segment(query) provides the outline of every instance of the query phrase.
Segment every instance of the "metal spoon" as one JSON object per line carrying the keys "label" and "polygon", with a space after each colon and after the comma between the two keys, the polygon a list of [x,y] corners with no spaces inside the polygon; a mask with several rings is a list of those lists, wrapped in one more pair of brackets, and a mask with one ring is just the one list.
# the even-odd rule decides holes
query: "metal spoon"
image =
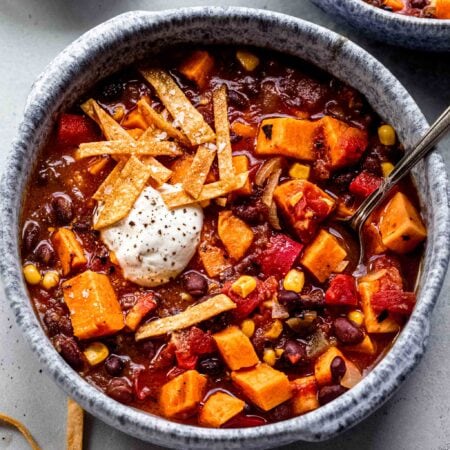
{"label": "metal spoon", "polygon": [[391,190],[418,162],[434,149],[434,145],[443,137],[450,128],[450,107],[448,107],[430,127],[423,137],[419,141],[412,150],[407,152],[401,160],[397,164],[392,172],[383,181],[378,189],[365,199],[353,216],[349,217],[346,221],[350,227],[358,233],[360,249],[360,254],[358,266],[354,274],[356,276],[361,276],[364,272],[364,250],[362,236],[363,225],[374,210],[384,201]]}

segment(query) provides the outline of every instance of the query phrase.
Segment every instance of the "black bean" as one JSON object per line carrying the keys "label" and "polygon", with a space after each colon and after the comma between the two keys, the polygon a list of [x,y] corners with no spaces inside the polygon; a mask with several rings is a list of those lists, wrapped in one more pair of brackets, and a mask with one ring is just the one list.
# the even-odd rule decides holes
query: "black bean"
{"label": "black bean", "polygon": [[43,318],[43,320],[48,330],[49,336],[54,336],[57,334],[62,334],[69,337],[73,336],[73,330],[70,318],[64,312],[61,307],[55,307],[47,310]]}
{"label": "black bean", "polygon": [[131,382],[126,378],[122,377],[120,378],[115,378],[111,379],[107,386],[106,393],[115,400],[122,403],[126,404],[130,403],[133,399],[133,392]]}
{"label": "black bean", "polygon": [[205,295],[208,291],[208,283],[205,277],[199,273],[194,271],[190,271],[182,275],[182,281],[184,289],[190,294],[194,296],[201,296]]}
{"label": "black bean", "polygon": [[252,254],[242,259],[239,263],[234,266],[234,272],[239,274],[243,274],[256,276],[260,273],[260,268],[259,264],[257,260],[257,254]]}
{"label": "black bean", "polygon": [[296,293],[293,291],[280,290],[278,293],[278,301],[281,303],[285,304],[295,302],[299,300],[300,296]]}
{"label": "black bean", "polygon": [[243,94],[235,90],[229,88],[228,93],[228,100],[230,105],[243,109],[247,108],[248,106],[249,101],[247,97]]}
{"label": "black bean", "polygon": [[366,170],[376,175],[381,175],[381,166],[379,158],[375,155],[368,155],[364,160],[362,164],[362,169]]}
{"label": "black bean", "polygon": [[58,195],[52,198],[51,205],[55,215],[56,224],[61,225],[66,225],[72,221],[73,215],[73,208],[71,199],[66,195]]}
{"label": "black bean", "polygon": [[57,350],[69,365],[76,370],[81,370],[83,367],[83,357],[81,352],[77,343],[73,337],[68,337],[61,334],[55,337],[55,346]]}
{"label": "black bean", "polygon": [[54,260],[55,254],[53,247],[49,241],[41,241],[35,249],[34,254],[35,254],[37,259],[44,264],[48,265]]}
{"label": "black bean", "polygon": [[112,376],[119,376],[122,372],[125,366],[125,363],[123,359],[116,355],[113,354],[109,356],[108,357],[105,362],[105,369],[108,374]]}
{"label": "black bean", "polygon": [[428,5],[428,0],[410,0],[410,5],[411,7],[421,9]]}
{"label": "black bean", "polygon": [[223,372],[224,367],[223,364],[219,358],[212,357],[201,360],[198,365],[198,367],[200,372],[210,376],[218,375]]}
{"label": "black bean", "polygon": [[328,403],[335,399],[347,391],[348,390],[344,387],[340,385],[332,385],[330,386],[325,386],[320,389],[318,395],[318,399],[320,404],[323,405]]}
{"label": "black bean", "polygon": [[346,370],[346,365],[344,359],[338,356],[331,361],[330,367],[331,373],[334,381],[339,383],[342,378],[345,374]]}
{"label": "black bean", "polygon": [[266,205],[259,199],[253,202],[241,204],[232,206],[232,210],[235,215],[242,220],[250,224],[255,225],[263,222],[266,220],[268,213],[268,209]]}
{"label": "black bean", "polygon": [[286,341],[284,347],[283,358],[292,365],[295,365],[305,360],[306,356],[306,350],[305,346],[298,342],[292,339]]}
{"label": "black bean", "polygon": [[360,343],[364,338],[364,332],[357,325],[346,318],[340,317],[334,320],[334,330],[337,337],[342,343],[347,344],[354,345]]}
{"label": "black bean", "polygon": [[268,416],[272,422],[278,422],[290,418],[292,414],[291,411],[291,407],[290,403],[284,403],[269,411]]}
{"label": "black bean", "polygon": [[38,242],[40,231],[40,227],[38,223],[30,220],[26,222],[23,228],[22,235],[24,249],[28,252],[33,250]]}

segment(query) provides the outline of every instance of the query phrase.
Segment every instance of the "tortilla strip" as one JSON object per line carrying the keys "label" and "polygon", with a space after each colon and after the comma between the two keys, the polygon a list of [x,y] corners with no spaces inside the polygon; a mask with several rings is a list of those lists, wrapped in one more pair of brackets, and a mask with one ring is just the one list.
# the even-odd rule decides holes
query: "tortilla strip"
{"label": "tortilla strip", "polygon": [[96,192],[92,196],[95,200],[104,202],[111,193],[116,182],[119,177],[122,170],[126,163],[126,160],[120,160],[108,175],[99,187]]}
{"label": "tortilla strip", "polygon": [[5,414],[0,413],[0,421],[4,422],[18,429],[19,431],[24,437],[30,446],[32,450],[41,450],[41,449],[27,428],[19,421]]}
{"label": "tortilla strip", "polygon": [[234,176],[235,174],[234,167],[232,161],[232,149],[230,139],[230,127],[228,118],[227,94],[225,85],[223,85],[213,92],[213,100],[214,116],[216,135],[216,140],[218,160],[219,174],[220,179],[223,180]]}
{"label": "tortilla strip", "polygon": [[220,197],[234,190],[242,188],[246,181],[248,176],[248,172],[244,172],[235,176],[235,177],[203,185],[201,192],[196,199],[192,197],[183,190],[176,192],[161,192],[162,197],[168,208],[174,208],[208,200],[218,197]]}
{"label": "tortilla strip", "polygon": [[176,140],[183,145],[189,147],[191,146],[189,139],[180,131],[176,128],[169,122],[160,114],[156,111],[143,99],[138,101],[137,105],[141,114],[142,114],[147,122],[152,124],[156,129],[156,134],[158,134],[158,129],[166,133],[170,137]]}
{"label": "tortilla strip", "polygon": [[135,335],[136,342],[148,338],[161,336],[174,331],[184,329],[209,319],[223,312],[236,308],[236,304],[227,296],[223,294],[219,294],[203,302],[190,307],[178,314],[158,319],[142,325],[137,331]]}
{"label": "tortilla strip", "polygon": [[82,450],[83,446],[83,440],[84,412],[82,408],[74,401],[70,398],[68,398],[67,405],[66,437],[66,450]]}
{"label": "tortilla strip", "polygon": [[204,144],[199,146],[191,165],[183,180],[182,186],[185,191],[194,198],[197,198],[200,194],[216,154],[216,146],[212,144]]}
{"label": "tortilla strip", "polygon": [[157,69],[140,70],[143,77],[152,85],[160,99],[175,120],[174,127],[176,122],[189,140],[192,146],[197,146],[204,143],[213,141],[216,135],[211,128],[206,122],[203,117],[191,103],[169,74],[163,70]]}
{"label": "tortilla strip", "polygon": [[151,173],[151,177],[156,183],[159,186],[163,184],[169,180],[172,175],[172,171],[166,167],[152,156],[140,156],[139,159],[141,162],[149,167]]}
{"label": "tortilla strip", "polygon": [[151,169],[134,156],[131,156],[126,163],[116,180],[111,192],[106,198],[104,205],[99,214],[93,228],[96,230],[109,226],[123,219],[129,212],[145,186],[151,174]]}
{"label": "tortilla strip", "polygon": [[75,159],[77,160],[93,156],[98,156],[107,154],[114,155],[137,155],[160,156],[178,156],[182,154],[182,150],[176,143],[167,141],[121,141],[115,140],[117,141],[107,141],[84,143],[80,144],[75,153]]}
{"label": "tortilla strip", "polygon": [[107,140],[111,141],[118,140],[133,140],[133,138],[128,134],[126,130],[122,127],[102,108],[98,104],[95,100],[91,98],[81,105],[81,109],[92,119],[99,125],[103,133]]}

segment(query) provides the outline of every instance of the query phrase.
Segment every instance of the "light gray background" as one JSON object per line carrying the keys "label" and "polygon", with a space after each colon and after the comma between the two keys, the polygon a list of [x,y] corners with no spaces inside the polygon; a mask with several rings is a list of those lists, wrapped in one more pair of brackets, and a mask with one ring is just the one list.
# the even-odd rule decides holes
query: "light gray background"
{"label": "light gray background", "polygon": [[[332,17],[326,15],[306,0],[274,1],[265,0],[241,1],[200,1],[62,0],[0,0],[0,167],[3,167],[8,148],[19,123],[27,94],[33,81],[56,54],[86,30],[122,12],[140,9],[155,10],[185,6],[210,5],[242,5],[275,10],[303,18],[335,30],[358,42],[388,66],[407,88],[429,120],[433,120],[450,102],[450,56],[421,54],[393,48],[370,42],[343,24],[335,24]],[[432,332],[426,355],[417,369],[393,398],[382,408],[361,424],[338,438],[321,444],[293,444],[283,449],[417,449],[450,450],[450,368],[449,353],[450,307],[447,298],[450,282],[448,276],[434,314]],[[64,449],[66,401],[65,396],[42,371],[40,366],[23,339],[14,321],[0,285],[0,412],[9,414],[24,422],[44,450]],[[88,416],[86,421],[85,448],[97,450],[140,449],[156,450],[156,447],[127,436]],[[18,433],[0,423],[0,449],[20,450],[28,448]],[[447,159],[450,139],[440,148]]]}

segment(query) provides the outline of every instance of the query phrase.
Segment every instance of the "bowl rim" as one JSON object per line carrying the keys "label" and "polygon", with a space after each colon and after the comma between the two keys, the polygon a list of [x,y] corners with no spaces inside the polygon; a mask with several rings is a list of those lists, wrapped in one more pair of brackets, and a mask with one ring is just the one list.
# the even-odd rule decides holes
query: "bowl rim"
{"label": "bowl rim", "polygon": [[[398,22],[405,26],[413,24],[417,25],[421,25],[438,28],[445,28],[450,27],[450,19],[424,18],[388,11],[365,2],[364,0],[340,0],[361,8],[369,16],[376,19],[382,18],[391,22]],[[320,0],[313,0],[320,5]]]}
{"label": "bowl rim", "polygon": [[[411,97],[396,78],[380,63],[359,46],[329,30],[301,19],[271,11],[240,7],[192,7],[155,12],[145,11],[134,11],[122,14],[99,25],[84,34],[63,50],[47,67],[34,84],[27,101],[23,118],[9,154],[1,182],[1,247],[3,256],[0,260],[0,268],[4,283],[6,295],[17,321],[33,351],[58,385],[91,413],[110,425],[136,437],[163,445],[187,448],[206,448],[212,444],[230,448],[242,448],[243,441],[251,448],[265,448],[297,440],[316,441],[327,439],[356,424],[387,400],[416,365],[423,352],[429,332],[429,317],[436,301],[445,275],[450,249],[447,244],[450,240],[450,212],[448,206],[447,180],[442,158],[436,154],[429,155],[426,165],[427,171],[432,161],[434,174],[439,173],[437,188],[443,201],[441,205],[442,224],[436,232],[431,255],[434,283],[421,293],[424,298],[417,306],[413,314],[392,348],[379,364],[356,386],[336,400],[308,414],[277,423],[250,428],[212,430],[208,428],[179,424],[118,403],[99,391],[76,373],[58,354],[40,326],[26,291],[17,256],[18,243],[15,239],[18,229],[16,206],[18,196],[23,194],[14,191],[13,187],[22,170],[20,163],[26,157],[22,147],[33,145],[34,127],[33,108],[37,99],[45,90],[46,80],[52,78],[67,58],[77,54],[76,50],[80,45],[101,46],[94,37],[99,33],[114,43],[116,30],[121,28],[129,19],[141,18],[143,27],[157,23],[161,26],[179,18],[204,20],[207,13],[209,20],[228,18],[232,20],[262,21],[268,24],[290,27],[294,30],[304,28],[318,39],[332,39],[338,50],[358,53],[359,58],[368,58],[373,64],[402,95],[404,104],[417,114],[417,124],[423,133],[428,123]],[[411,343],[405,329],[417,336],[418,341]],[[387,394],[382,396],[374,392],[381,384]],[[402,356],[400,350],[408,349],[408,357]],[[267,439],[263,445],[261,438]]]}

